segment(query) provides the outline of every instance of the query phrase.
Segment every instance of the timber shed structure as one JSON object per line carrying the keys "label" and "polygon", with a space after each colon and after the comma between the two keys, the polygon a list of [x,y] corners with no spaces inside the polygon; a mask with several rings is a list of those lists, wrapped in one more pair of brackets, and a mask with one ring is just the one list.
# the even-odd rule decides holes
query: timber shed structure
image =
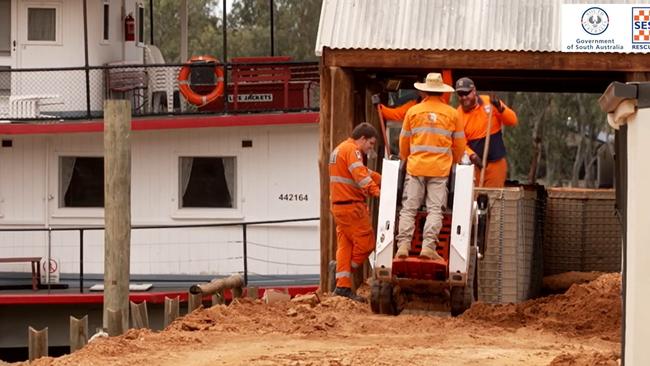
{"label": "timber shed structure", "polygon": [[[378,125],[378,117],[370,96],[380,92],[386,104],[385,92],[400,84],[409,88],[415,80],[421,81],[430,71],[451,75],[450,84],[462,76],[472,77],[479,90],[582,93],[603,93],[611,82],[640,82],[650,80],[650,55],[638,53],[561,53],[561,4],[612,3],[608,1],[543,0],[534,2],[509,0],[323,0],[315,53],[321,57],[320,70],[320,101],[321,247],[321,289],[329,284],[328,263],[335,258],[336,246],[335,226],[330,214],[328,160],[331,150],[348,136],[354,126],[364,121]],[[625,218],[625,198],[627,187],[625,171],[626,136],[616,131],[616,147],[617,205]],[[370,168],[378,168],[384,149],[378,146],[379,157],[368,161]],[[649,1],[633,1],[637,4]]]}
{"label": "timber shed structure", "polygon": [[[611,82],[648,81],[650,76],[650,55],[638,53],[561,53],[560,24],[561,5],[565,3],[607,3],[599,0],[580,1],[546,0],[536,2],[504,0],[392,0],[388,1],[358,0],[324,0],[315,51],[321,58],[320,68],[321,86],[320,100],[321,248],[321,287],[326,288],[330,279],[327,269],[329,261],[335,258],[336,240],[335,227],[330,214],[328,160],[331,150],[348,136],[354,126],[364,121],[378,125],[377,113],[371,102],[371,94],[380,93],[386,103],[385,92],[400,84],[408,89],[414,81],[423,79],[428,72],[443,72],[451,77],[450,83],[463,76],[472,77],[479,90],[581,93],[603,93]],[[625,180],[620,174],[620,164],[617,164],[617,193],[618,207],[624,207]],[[377,168],[384,150],[380,145],[378,158],[369,160],[370,168]],[[617,148],[625,141],[617,130]]]}

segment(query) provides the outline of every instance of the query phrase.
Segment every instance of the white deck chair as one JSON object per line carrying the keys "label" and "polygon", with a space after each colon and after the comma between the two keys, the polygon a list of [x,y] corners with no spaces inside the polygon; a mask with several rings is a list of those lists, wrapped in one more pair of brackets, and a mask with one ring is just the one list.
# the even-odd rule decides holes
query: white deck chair
{"label": "white deck chair", "polygon": [[[148,99],[150,102],[151,110],[155,113],[160,111],[162,93],[165,93],[167,109],[168,113],[173,113],[173,101],[174,91],[178,89],[177,77],[180,67],[148,67],[147,70],[149,76]],[[144,49],[144,56],[145,64],[158,65],[164,65],[165,61],[158,47],[151,45],[146,45]]]}
{"label": "white deck chair", "polygon": [[45,115],[40,112],[40,107],[48,105],[62,104],[59,95],[13,95],[9,97],[9,118],[54,118],[54,116]]}

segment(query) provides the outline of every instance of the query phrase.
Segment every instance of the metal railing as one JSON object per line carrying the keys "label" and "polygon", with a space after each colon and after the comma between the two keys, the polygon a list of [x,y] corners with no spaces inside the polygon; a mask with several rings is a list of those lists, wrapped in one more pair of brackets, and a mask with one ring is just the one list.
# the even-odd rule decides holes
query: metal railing
{"label": "metal railing", "polygon": [[[129,99],[132,103],[133,117],[163,115],[222,114],[319,111],[319,81],[318,64],[314,62],[289,61],[281,62],[234,62],[214,64],[189,63],[177,64],[137,64],[122,61],[100,66],[20,69],[0,69],[0,120],[16,122],[41,121],[58,121],[88,119],[99,119],[103,117],[103,103],[105,99]],[[203,105],[196,105],[189,103],[179,90],[179,71],[185,67],[189,68],[190,92],[199,95],[206,95],[214,90],[219,79],[216,70],[223,71],[223,95]]]}
{"label": "metal railing", "polygon": [[[205,224],[171,225],[150,225],[132,226],[131,230],[171,229],[203,228],[226,227],[234,227],[241,226],[242,230],[243,274],[245,284],[248,284],[248,241],[247,230],[249,226],[316,221],[321,219],[317,217],[312,218],[308,218],[277,220],[255,221],[231,223]],[[84,240],[85,232],[92,231],[105,230],[104,226],[88,226],[84,227],[55,227],[33,228],[0,228],[0,233],[5,232],[47,232],[48,237],[47,244],[47,276],[51,271],[52,248],[51,239],[52,232],[66,232],[75,231],[79,232],[79,285],[80,293],[84,293]]]}

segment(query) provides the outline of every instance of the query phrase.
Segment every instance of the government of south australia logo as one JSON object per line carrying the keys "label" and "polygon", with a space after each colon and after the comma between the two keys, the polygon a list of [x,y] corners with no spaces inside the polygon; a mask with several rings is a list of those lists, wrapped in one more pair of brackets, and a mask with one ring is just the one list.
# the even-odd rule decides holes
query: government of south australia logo
{"label": "government of south australia logo", "polygon": [[645,8],[639,7],[633,7],[632,10],[633,19],[632,26],[632,43],[650,43],[650,8],[646,7]]}
{"label": "government of south australia logo", "polygon": [[591,7],[584,12],[581,19],[581,23],[584,30],[588,33],[592,35],[598,35],[603,33],[608,28],[609,24],[609,18],[607,13],[602,9],[598,7]]}

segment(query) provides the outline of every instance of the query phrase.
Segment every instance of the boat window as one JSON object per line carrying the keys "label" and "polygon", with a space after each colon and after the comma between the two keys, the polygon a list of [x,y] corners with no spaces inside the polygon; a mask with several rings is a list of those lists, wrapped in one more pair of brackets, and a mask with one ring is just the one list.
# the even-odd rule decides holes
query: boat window
{"label": "boat window", "polygon": [[57,42],[57,14],[58,8],[54,6],[34,6],[30,5],[27,10],[27,41],[38,42]]}
{"label": "boat window", "polygon": [[110,20],[110,5],[109,0],[104,0],[103,3],[103,28],[102,35],[103,33],[102,40],[104,41],[108,41],[110,36],[110,26],[109,28]]}
{"label": "boat window", "polygon": [[103,157],[91,157],[59,156],[59,207],[63,208],[76,207],[104,207],[104,170]]}
{"label": "boat window", "polygon": [[145,42],[144,35],[144,33],[145,11],[144,6],[142,3],[138,3],[137,14],[137,39],[138,45],[142,46]]}
{"label": "boat window", "polygon": [[235,208],[235,202],[236,194],[235,190],[236,168],[236,157],[179,157],[179,208]]}

